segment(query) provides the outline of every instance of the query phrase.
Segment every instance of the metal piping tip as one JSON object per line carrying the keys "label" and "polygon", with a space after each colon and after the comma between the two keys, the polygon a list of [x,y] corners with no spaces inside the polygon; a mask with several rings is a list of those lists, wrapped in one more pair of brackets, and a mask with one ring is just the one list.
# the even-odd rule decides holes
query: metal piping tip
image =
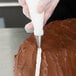
{"label": "metal piping tip", "polygon": [[41,46],[41,36],[36,36],[36,40],[38,48],[42,47]]}

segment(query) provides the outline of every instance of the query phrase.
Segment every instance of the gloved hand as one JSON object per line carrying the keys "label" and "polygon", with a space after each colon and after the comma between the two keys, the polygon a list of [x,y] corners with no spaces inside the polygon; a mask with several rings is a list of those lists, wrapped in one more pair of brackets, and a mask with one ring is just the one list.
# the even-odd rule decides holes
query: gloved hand
{"label": "gloved hand", "polygon": [[[38,6],[37,10],[39,14],[40,13],[44,12],[44,25],[45,25],[47,21],[52,14],[59,1],[60,0],[40,0]],[[26,3],[26,0],[19,0],[20,5],[22,6],[24,15],[31,19],[30,16],[28,6]],[[26,25],[25,26],[25,30],[29,33],[33,32],[34,29],[33,26],[32,22],[31,22]]]}

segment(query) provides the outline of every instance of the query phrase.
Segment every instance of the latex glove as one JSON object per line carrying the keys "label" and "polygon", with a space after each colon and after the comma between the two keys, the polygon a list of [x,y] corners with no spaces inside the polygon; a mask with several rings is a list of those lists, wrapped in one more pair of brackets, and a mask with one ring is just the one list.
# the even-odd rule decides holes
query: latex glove
{"label": "latex glove", "polygon": [[[47,21],[49,18],[49,16],[50,18],[57,5],[59,1],[60,0],[40,0],[38,6],[37,10],[38,12],[39,13],[45,12],[44,13],[44,25],[45,25]],[[20,5],[23,7],[23,11],[24,15],[31,19],[30,16],[28,6],[26,3],[26,0],[19,0]],[[25,26],[25,30],[29,33],[33,32],[34,29],[33,26],[32,22],[31,22],[26,25]]]}

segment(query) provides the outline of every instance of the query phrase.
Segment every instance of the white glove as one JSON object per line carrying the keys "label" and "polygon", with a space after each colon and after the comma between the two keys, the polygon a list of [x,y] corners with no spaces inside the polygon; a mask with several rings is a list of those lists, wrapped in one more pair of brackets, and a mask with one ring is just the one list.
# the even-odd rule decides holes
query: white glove
{"label": "white glove", "polygon": [[[47,21],[49,18],[49,16],[50,18],[57,5],[59,1],[60,0],[40,0],[39,2],[37,11],[40,13],[44,12],[44,25],[45,25]],[[30,17],[28,6],[26,3],[26,0],[19,0],[20,5],[23,7],[23,11],[24,15],[28,17],[29,19]],[[25,26],[25,30],[29,33],[33,32],[34,29],[33,26],[32,22],[31,22],[26,25]]]}

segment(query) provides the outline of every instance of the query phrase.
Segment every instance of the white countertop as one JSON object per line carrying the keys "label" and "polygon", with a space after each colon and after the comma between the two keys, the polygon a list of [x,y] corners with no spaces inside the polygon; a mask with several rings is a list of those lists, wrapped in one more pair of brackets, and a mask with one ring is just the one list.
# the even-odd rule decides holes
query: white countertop
{"label": "white countertop", "polygon": [[18,51],[18,49],[20,45],[23,41],[24,40],[30,35],[26,33],[23,28],[17,28],[9,29],[11,28],[7,29],[0,29],[0,76],[14,76],[14,70],[13,72],[14,68],[14,56]]}

